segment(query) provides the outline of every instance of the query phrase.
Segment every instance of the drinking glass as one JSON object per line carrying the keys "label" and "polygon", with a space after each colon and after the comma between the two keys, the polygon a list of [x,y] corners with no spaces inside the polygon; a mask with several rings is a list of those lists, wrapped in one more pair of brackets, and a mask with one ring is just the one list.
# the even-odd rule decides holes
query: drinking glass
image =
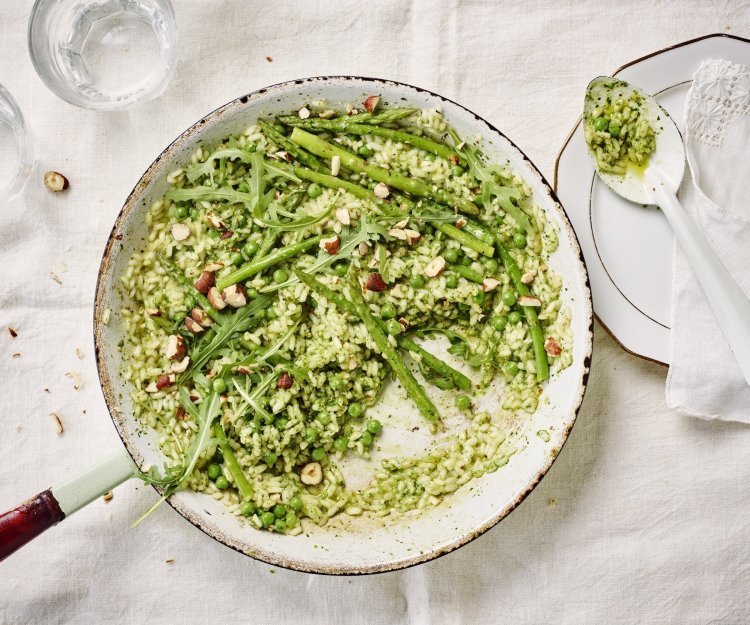
{"label": "drinking glass", "polygon": [[32,10],[28,28],[28,45],[33,64],[42,81],[61,98],[77,106],[99,110],[112,110],[126,108],[138,102],[154,98],[164,90],[174,71],[177,58],[177,37],[174,10],[169,0],[37,0]]}
{"label": "drinking glass", "polygon": [[15,100],[4,87],[0,84],[0,194],[2,202],[8,201],[17,195],[22,188],[34,164],[34,160],[23,116]]}

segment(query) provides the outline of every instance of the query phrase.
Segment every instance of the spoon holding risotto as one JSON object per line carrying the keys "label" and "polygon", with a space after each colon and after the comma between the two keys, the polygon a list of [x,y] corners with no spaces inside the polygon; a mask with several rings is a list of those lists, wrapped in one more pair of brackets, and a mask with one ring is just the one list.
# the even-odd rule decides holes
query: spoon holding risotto
{"label": "spoon holding risotto", "polygon": [[666,217],[705,294],[717,321],[746,379],[750,385],[750,302],[726,269],[697,226],[681,205],[676,195],[684,174],[685,164],[685,149],[679,130],[669,115],[653,98],[627,82],[611,77],[598,77],[591,81],[586,90],[583,115],[584,135],[590,156],[601,180],[613,191],[625,199],[638,204],[659,206]]}

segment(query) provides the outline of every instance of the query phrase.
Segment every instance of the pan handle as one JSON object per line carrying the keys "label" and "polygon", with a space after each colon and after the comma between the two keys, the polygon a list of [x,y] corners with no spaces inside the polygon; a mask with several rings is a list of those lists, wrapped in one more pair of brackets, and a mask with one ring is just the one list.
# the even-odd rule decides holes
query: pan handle
{"label": "pan handle", "polygon": [[106,457],[82,473],[59,486],[44,491],[12,510],[0,515],[0,562],[28,542],[73,513],[133,476],[136,468],[130,456],[125,449],[120,449]]}

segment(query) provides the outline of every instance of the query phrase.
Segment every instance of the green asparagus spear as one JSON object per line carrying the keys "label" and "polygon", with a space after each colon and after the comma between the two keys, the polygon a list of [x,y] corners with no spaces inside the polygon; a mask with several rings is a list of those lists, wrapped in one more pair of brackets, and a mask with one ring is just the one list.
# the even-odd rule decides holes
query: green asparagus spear
{"label": "green asparagus spear", "polygon": [[[528,306],[522,306],[529,328],[535,355],[537,381],[543,381],[549,378],[549,365],[546,351],[544,345],[544,338],[542,329],[538,319],[536,308]],[[520,296],[531,296],[531,292],[527,285],[521,282],[521,272],[515,261],[501,243],[497,240],[496,245],[503,264]]]}
{"label": "green asparagus spear", "polygon": [[467,200],[457,197],[441,189],[433,189],[431,186],[398,173],[392,172],[376,165],[367,164],[364,160],[345,150],[299,128],[295,128],[292,133],[291,140],[314,154],[323,158],[331,159],[335,156],[339,157],[343,166],[351,170],[366,174],[373,179],[416,196],[433,198],[440,203],[456,208],[462,212],[474,215],[479,214],[479,209],[472,203]]}
{"label": "green asparagus spear", "polygon": [[248,501],[253,495],[253,489],[243,472],[229,443],[225,433],[221,424],[217,422],[213,426],[214,435],[224,458],[224,460],[243,499]]}
{"label": "green asparagus spear", "polygon": [[435,228],[457,241],[463,246],[470,248],[486,256],[493,257],[495,251],[493,246],[477,238],[471,234],[450,224],[449,223],[434,223]]}
{"label": "green asparagus spear", "polygon": [[333,131],[358,135],[374,135],[389,138],[400,142],[409,144],[454,162],[459,162],[459,157],[455,150],[451,147],[433,140],[407,132],[386,127],[355,123],[347,118],[340,118],[327,120],[323,119],[309,118],[304,120],[294,116],[285,116],[278,118],[281,122],[287,125],[313,131]]}
{"label": "green asparagus spear", "polygon": [[254,259],[218,281],[216,285],[220,291],[232,285],[245,280],[257,273],[270,267],[276,265],[305,252],[319,243],[323,236],[316,236],[304,240],[296,244],[280,248],[261,258]]}
{"label": "green asparagus spear", "polygon": [[430,422],[437,422],[440,417],[438,410],[426,394],[424,389],[411,372],[376,321],[362,295],[359,281],[353,273],[349,285],[350,299],[354,305],[358,315],[371,335],[379,351],[388,363],[408,394],[416,404],[421,414]]}
{"label": "green asparagus spear", "polygon": [[355,123],[366,123],[376,125],[387,123],[392,123],[413,115],[418,110],[414,108],[390,108],[370,113],[364,112],[348,116],[345,118]]}
{"label": "green asparagus spear", "polygon": [[258,120],[258,124],[265,135],[274,143],[281,147],[299,161],[317,172],[326,172],[329,168],[317,158],[306,151],[300,149],[297,145],[271,125],[262,120]]}
{"label": "green asparagus spear", "polygon": [[[402,335],[397,337],[397,342],[402,348],[419,355],[422,363],[430,368],[442,377],[448,378],[459,388],[466,390],[471,387],[471,380],[467,377],[427,351],[408,337]],[[342,295],[334,291],[309,274],[295,270],[295,275],[307,286],[343,310],[358,317],[356,307]],[[380,328],[385,328],[385,320],[375,318]]]}
{"label": "green asparagus spear", "polygon": [[482,284],[484,280],[484,276],[480,273],[474,270],[469,267],[461,265],[456,265],[451,268],[461,276],[470,281],[478,284]]}

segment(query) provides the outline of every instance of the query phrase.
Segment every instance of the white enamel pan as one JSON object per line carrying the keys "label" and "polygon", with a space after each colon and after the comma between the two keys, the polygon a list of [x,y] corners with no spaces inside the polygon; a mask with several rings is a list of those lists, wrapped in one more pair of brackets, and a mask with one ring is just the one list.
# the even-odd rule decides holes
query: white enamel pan
{"label": "white enamel pan", "polygon": [[553,378],[545,389],[548,400],[531,417],[518,420],[518,450],[505,466],[472,482],[473,488],[461,488],[432,509],[384,518],[339,516],[323,527],[305,524],[303,534],[290,536],[255,530],[208,495],[180,490],[168,500],[174,509],[197,527],[229,547],[270,564],[303,571],[333,574],[360,574],[394,570],[430,560],[466,544],[501,521],[529,494],[551,466],[572,428],[585,391],[592,348],[592,307],[586,270],[578,242],[565,213],[545,179],[527,157],[497,129],[462,106],[426,90],[386,80],[354,77],[319,77],[278,84],[238,98],[217,109],[186,130],[156,158],[130,194],[115,223],[103,255],[96,292],[94,327],[99,376],[111,417],[125,446],[68,482],[45,491],[0,518],[0,560],[31,539],[132,476],[135,466],[164,463],[154,435],[137,435],[138,425],[132,415],[129,386],[120,374],[121,364],[117,345],[124,333],[120,310],[131,305],[118,290],[118,277],[148,234],[144,218],[147,208],[167,191],[167,174],[184,163],[199,144],[211,144],[244,130],[258,118],[281,112],[293,111],[314,100],[325,99],[332,108],[363,100],[367,95],[380,94],[385,105],[438,108],[462,137],[482,136],[484,149],[495,162],[508,162],[531,186],[535,200],[558,227],[560,244],[550,260],[551,267],[563,277],[565,305],[570,308],[574,344],[572,365]]}

